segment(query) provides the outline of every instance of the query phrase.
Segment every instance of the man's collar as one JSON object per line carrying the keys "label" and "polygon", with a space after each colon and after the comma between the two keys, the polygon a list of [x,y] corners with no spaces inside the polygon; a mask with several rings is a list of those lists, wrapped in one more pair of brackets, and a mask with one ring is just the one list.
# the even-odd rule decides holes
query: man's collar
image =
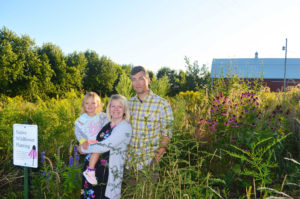
{"label": "man's collar", "polygon": [[142,103],[145,101],[146,101],[150,98],[152,98],[154,94],[150,88],[148,94],[148,96],[147,94],[143,100],[141,100],[138,96],[138,95],[135,96],[135,100],[136,99]]}

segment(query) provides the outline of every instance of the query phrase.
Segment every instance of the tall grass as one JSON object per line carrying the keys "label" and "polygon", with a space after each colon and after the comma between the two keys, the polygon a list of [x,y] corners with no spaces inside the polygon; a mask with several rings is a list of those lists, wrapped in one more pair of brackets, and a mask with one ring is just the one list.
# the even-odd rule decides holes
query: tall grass
{"label": "tall grass", "polygon": [[[292,197],[299,195],[299,165],[292,161],[299,162],[300,112],[300,87],[291,88],[285,93],[278,93],[268,92],[261,86],[250,87],[243,83],[233,82],[227,86],[214,84],[214,90],[206,90],[181,93],[173,98],[168,98],[173,109],[174,115],[173,135],[166,154],[160,162],[158,183],[152,183],[147,176],[148,170],[142,170],[147,178],[134,187],[128,187],[124,184],[122,188],[122,198],[160,198],[164,199],[179,198],[255,198],[280,197],[286,194]],[[3,198],[23,198],[22,168],[12,165],[12,127],[14,123],[22,123],[37,124],[39,133],[39,152],[46,152],[39,159],[39,169],[30,169],[31,187],[31,198],[77,198],[80,193],[81,169],[83,161],[83,156],[79,156],[75,148],[74,123],[80,112],[81,98],[70,92],[65,99],[54,99],[32,103],[26,102],[21,97],[11,98],[2,98],[0,105],[0,191]]]}

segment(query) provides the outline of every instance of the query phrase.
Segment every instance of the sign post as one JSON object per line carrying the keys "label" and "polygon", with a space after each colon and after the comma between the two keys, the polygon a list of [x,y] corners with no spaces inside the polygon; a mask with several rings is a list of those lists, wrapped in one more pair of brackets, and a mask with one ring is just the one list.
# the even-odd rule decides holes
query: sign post
{"label": "sign post", "polygon": [[29,197],[29,193],[28,178],[28,168],[26,167],[24,167],[24,197],[25,199],[29,199],[29,198],[28,195]]}
{"label": "sign post", "polygon": [[28,199],[29,188],[28,183],[28,167],[35,168],[39,167],[38,166],[38,129],[37,125],[19,124],[14,124],[13,127],[13,164],[17,166],[23,166],[24,168],[24,199]]}

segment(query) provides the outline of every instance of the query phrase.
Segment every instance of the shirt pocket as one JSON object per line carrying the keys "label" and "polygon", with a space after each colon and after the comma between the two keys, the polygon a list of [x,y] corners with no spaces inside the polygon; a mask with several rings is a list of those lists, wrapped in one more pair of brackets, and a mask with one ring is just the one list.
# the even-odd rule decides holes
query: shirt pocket
{"label": "shirt pocket", "polygon": [[153,134],[151,133],[158,130],[160,125],[159,118],[159,114],[152,114],[147,117],[146,125],[147,129],[149,132],[149,133]]}

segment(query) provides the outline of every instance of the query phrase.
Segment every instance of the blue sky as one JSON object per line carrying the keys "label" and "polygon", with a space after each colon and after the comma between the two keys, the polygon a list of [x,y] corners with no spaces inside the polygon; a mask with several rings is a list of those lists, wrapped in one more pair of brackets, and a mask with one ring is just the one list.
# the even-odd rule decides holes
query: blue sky
{"label": "blue sky", "polygon": [[189,57],[193,61],[197,60],[200,65],[205,64],[210,66],[213,58],[245,58],[254,57],[254,53],[258,50],[258,56],[262,58],[284,58],[282,47],[285,43],[285,38],[288,38],[288,57],[300,58],[300,30],[299,26],[300,12],[300,1],[296,0],[175,0],[85,0],[51,0],[0,0],[0,27],[5,26],[19,35],[28,34],[40,47],[43,43],[50,42],[60,47],[65,54],[71,53],[75,51],[82,52],[89,49],[97,52],[100,56],[105,55],[118,64],[125,64],[142,65],[155,72],[164,65],[177,70],[185,70],[184,56]]}

